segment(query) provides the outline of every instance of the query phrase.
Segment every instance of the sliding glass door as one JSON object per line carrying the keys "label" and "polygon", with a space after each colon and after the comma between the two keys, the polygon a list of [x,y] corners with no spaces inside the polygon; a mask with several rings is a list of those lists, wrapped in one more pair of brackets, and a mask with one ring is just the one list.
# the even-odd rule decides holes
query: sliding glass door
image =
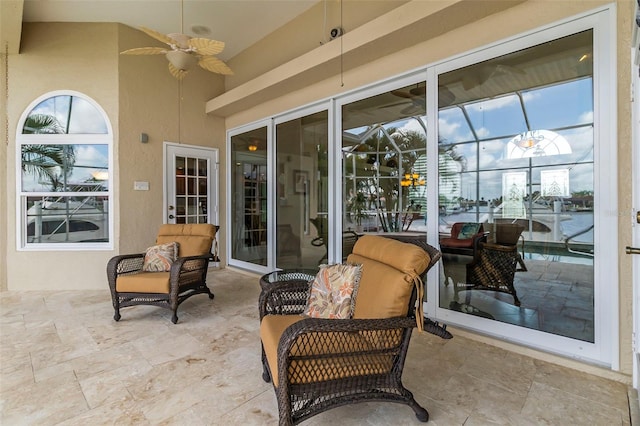
{"label": "sliding glass door", "polygon": [[[450,104],[439,108],[439,149],[440,163],[439,218],[445,274],[441,288],[440,307],[594,343],[594,226],[594,164],[593,31],[589,30],[439,75],[439,82],[450,94]],[[459,222],[476,229],[471,233],[477,234],[481,225],[484,235],[467,251],[461,251],[459,245],[450,246],[452,230]]]}
{"label": "sliding glass door", "polygon": [[610,93],[607,89],[610,63],[606,42],[593,27],[607,21],[604,14],[560,27],[439,65],[433,71],[433,82],[438,84],[437,127],[437,205],[430,211],[437,212],[437,237],[443,256],[439,283],[429,288],[438,295],[428,310],[440,320],[573,356],[612,361],[610,347],[613,341],[615,296],[608,284],[617,273],[612,256],[616,251],[616,219],[607,214],[608,206],[615,205],[615,156],[610,155],[610,135],[615,135]]}
{"label": "sliding glass door", "polygon": [[275,167],[277,179],[276,200],[275,266],[280,269],[295,268],[316,268],[319,263],[327,262],[328,237],[328,110],[324,110],[297,117],[284,117],[275,123]]}
{"label": "sliding glass door", "polygon": [[231,134],[230,263],[260,272],[276,269],[309,268],[346,259],[357,239],[366,234],[421,237],[442,250],[443,258],[427,279],[426,312],[432,319],[567,356],[615,365],[617,289],[608,284],[616,282],[617,220],[609,211],[616,206],[615,151],[615,100],[609,87],[615,79],[608,37],[611,20],[609,12],[599,12],[433,65],[413,73],[337,97],[327,102],[279,116]]}
{"label": "sliding glass door", "polygon": [[230,194],[229,198],[231,209],[230,213],[231,221],[231,263],[238,261],[241,266],[245,263],[249,265],[267,266],[268,187],[267,152],[267,144],[268,134],[266,125],[231,136],[230,141]]}

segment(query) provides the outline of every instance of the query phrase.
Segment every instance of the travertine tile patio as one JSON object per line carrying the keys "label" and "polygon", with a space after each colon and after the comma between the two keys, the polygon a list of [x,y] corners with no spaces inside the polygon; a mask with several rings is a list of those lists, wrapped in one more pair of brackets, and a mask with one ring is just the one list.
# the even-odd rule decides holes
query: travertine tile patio
{"label": "travertine tile patio", "polygon": [[[169,311],[154,307],[123,308],[121,322],[115,323],[108,290],[76,292],[8,292],[0,294],[0,423],[4,425],[237,425],[277,425],[277,406],[272,386],[261,379],[260,349],[257,301],[260,290],[256,276],[225,269],[209,272],[209,284],[216,296],[213,302],[203,295],[190,298],[179,309],[180,323],[171,325]],[[413,335],[404,376],[405,385],[430,412],[432,425],[630,425],[626,385],[530,358],[457,336],[450,340],[443,340],[430,334],[417,332]],[[417,425],[413,411],[406,406],[388,403],[346,405],[307,420],[307,425]]]}

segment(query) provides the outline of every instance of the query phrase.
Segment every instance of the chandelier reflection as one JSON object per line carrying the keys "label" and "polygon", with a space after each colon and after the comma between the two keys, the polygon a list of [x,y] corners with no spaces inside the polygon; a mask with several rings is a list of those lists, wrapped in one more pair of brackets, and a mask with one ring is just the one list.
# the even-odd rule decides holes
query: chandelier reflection
{"label": "chandelier reflection", "polygon": [[507,159],[538,157],[567,154],[572,152],[569,142],[562,136],[557,133],[547,130],[535,130],[522,133],[511,139],[507,144]]}
{"label": "chandelier reflection", "polygon": [[424,179],[421,179],[419,174],[415,173],[406,173],[401,181],[401,186],[403,187],[407,187],[412,186],[410,187],[422,186],[426,183]]}

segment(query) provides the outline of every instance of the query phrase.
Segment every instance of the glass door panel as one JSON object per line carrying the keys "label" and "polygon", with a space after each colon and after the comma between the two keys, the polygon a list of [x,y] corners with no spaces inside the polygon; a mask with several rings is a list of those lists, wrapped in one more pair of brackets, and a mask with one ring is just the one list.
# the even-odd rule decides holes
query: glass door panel
{"label": "glass door panel", "polygon": [[231,258],[238,260],[264,266],[267,264],[267,127],[262,127],[257,129],[237,135],[231,137],[231,222],[233,228],[231,234]]}
{"label": "glass door panel", "polygon": [[277,178],[276,237],[276,267],[283,269],[296,267],[315,268],[318,264],[327,262],[328,233],[328,154],[328,111],[320,112],[291,120],[276,125],[276,151],[275,166]]}
{"label": "glass door panel", "polygon": [[[424,81],[347,104],[342,107],[342,169],[343,203],[342,232],[369,233],[417,233],[426,235],[426,88]],[[349,241],[347,237],[342,254],[344,258],[349,254],[347,245]]]}
{"label": "glass door panel", "polygon": [[[176,166],[175,183],[175,223],[179,224],[194,223],[207,223],[208,219],[207,210],[208,182],[209,182],[208,169],[209,168],[207,159],[202,159],[185,156],[175,155],[175,162]],[[197,162],[202,163],[202,167],[196,169],[194,166]],[[195,182],[199,180],[200,184],[196,187]]]}
{"label": "glass door panel", "polygon": [[593,32],[589,30],[439,75],[439,84],[451,94],[449,104],[439,106],[439,229],[444,271],[439,290],[439,304],[441,308],[593,343],[595,339],[594,288],[594,173]]}

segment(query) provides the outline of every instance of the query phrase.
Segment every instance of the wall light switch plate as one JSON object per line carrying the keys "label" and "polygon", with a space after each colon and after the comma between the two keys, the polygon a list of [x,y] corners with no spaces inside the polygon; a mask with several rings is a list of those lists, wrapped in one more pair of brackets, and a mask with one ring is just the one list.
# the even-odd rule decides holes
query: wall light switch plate
{"label": "wall light switch plate", "polygon": [[135,181],[134,184],[134,190],[141,191],[148,191],[149,189],[149,182],[143,181]]}

